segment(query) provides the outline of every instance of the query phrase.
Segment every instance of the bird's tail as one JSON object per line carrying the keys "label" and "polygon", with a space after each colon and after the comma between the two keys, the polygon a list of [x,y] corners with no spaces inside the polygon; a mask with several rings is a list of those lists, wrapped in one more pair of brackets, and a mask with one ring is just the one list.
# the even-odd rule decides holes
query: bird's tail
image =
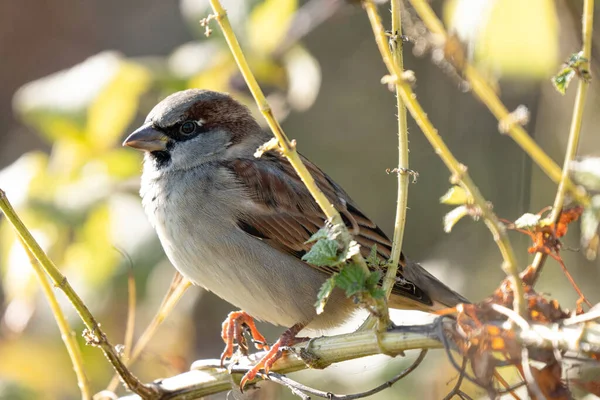
{"label": "bird's tail", "polygon": [[[403,269],[403,274],[406,279],[413,283],[427,294],[433,302],[433,304],[423,311],[434,311],[454,307],[460,303],[471,303],[466,298],[451,289],[417,263],[405,259],[405,265]],[[395,300],[402,302],[402,299],[397,299],[392,295],[389,306],[393,308],[407,308],[402,304],[395,304]]]}

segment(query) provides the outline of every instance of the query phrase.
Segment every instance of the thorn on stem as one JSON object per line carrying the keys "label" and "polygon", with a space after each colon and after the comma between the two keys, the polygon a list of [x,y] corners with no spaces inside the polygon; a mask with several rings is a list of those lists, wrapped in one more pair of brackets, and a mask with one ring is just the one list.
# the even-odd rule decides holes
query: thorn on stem
{"label": "thorn on stem", "polygon": [[209,24],[213,19],[217,20],[219,16],[216,14],[209,14],[207,17],[203,18],[199,21],[201,26],[205,28],[204,36],[209,37],[212,33],[212,29],[210,29]]}
{"label": "thorn on stem", "polygon": [[404,168],[394,168],[392,169],[388,168],[385,170],[386,174],[390,174],[393,173],[399,175],[410,175],[412,178],[412,183],[417,183],[417,181],[419,177],[419,173],[416,171],[410,169]]}
{"label": "thorn on stem", "polygon": [[455,185],[461,182],[468,169],[464,164],[460,163],[459,166],[459,171],[455,172],[450,178],[450,183]]}

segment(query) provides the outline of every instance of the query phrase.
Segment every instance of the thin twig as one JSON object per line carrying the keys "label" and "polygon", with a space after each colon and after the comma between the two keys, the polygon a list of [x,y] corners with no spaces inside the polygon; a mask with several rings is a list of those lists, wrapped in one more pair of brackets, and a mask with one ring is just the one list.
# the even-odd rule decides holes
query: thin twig
{"label": "thin twig", "polygon": [[363,5],[370,20],[378,47],[387,68],[398,88],[398,92],[407,108],[438,155],[452,173],[452,180],[460,184],[469,194],[484,220],[502,254],[504,260],[503,269],[511,279],[514,289],[514,307],[517,312],[524,314],[523,289],[519,275],[515,256],[504,226],[499,220],[468,174],[466,167],[455,158],[423,110],[409,84],[403,80],[403,73],[394,62],[386,38],[385,32],[377,9],[372,0],[364,0]]}
{"label": "thin twig", "polygon": [[466,368],[468,361],[467,357],[463,357],[463,360],[462,365],[460,369],[458,378],[456,383],[452,390],[445,396],[443,400],[451,400],[456,393],[457,395],[459,391],[462,384],[463,379],[465,375]]}
{"label": "thin twig", "polygon": [[[570,165],[576,155],[580,137],[585,102],[590,80],[579,78],[578,85],[570,128],[568,142],[559,184],[549,221],[556,225],[561,214],[568,187],[570,169]],[[582,57],[586,59],[588,64],[586,68],[590,69],[591,59],[592,36],[593,26],[594,0],[584,0],[582,24],[582,40],[583,42]],[[535,258],[532,265],[534,270],[531,282],[535,283],[540,274],[547,256],[543,255]]]}
{"label": "thin twig", "polygon": [[[395,222],[391,255],[390,262],[387,269],[383,285],[383,289],[388,300],[395,283],[399,260],[401,254],[407,209],[409,178],[409,174],[401,171],[408,171],[409,165],[408,134],[407,119],[406,108],[399,93],[401,89],[398,81],[395,85],[397,104],[398,134],[398,171],[397,175],[398,187]],[[392,59],[398,70],[403,72],[403,42],[401,38],[402,33],[401,22],[401,11],[402,9],[401,0],[391,0],[392,32],[390,42],[394,50],[392,54]]]}
{"label": "thin twig", "polygon": [[[555,183],[559,183],[562,176],[561,169],[537,144],[520,124],[508,124],[506,132]],[[507,121],[510,117],[510,113],[501,101],[493,89],[477,70],[465,60],[463,70],[464,78],[470,83],[474,93],[488,108],[499,121]],[[410,2],[425,25],[432,33],[440,36],[445,41],[449,37],[443,25],[426,0],[410,0]],[[589,198],[583,189],[575,185],[570,179],[566,179],[563,184],[577,201],[584,205],[589,205]]]}
{"label": "thin twig", "polygon": [[[289,388],[292,393],[297,396],[305,400],[309,400],[312,398],[304,392],[310,393],[316,395],[320,397],[327,398],[325,392],[322,392],[299,383],[283,375],[272,372],[268,373],[268,379],[285,387]],[[314,394],[315,390],[320,393],[325,393],[325,395],[321,396],[318,394]]]}
{"label": "thin twig", "polygon": [[[209,0],[214,13],[211,17],[217,21],[221,29],[241,73],[261,112],[277,141],[278,148],[282,155],[286,157],[325,215],[332,224],[339,226],[346,239],[341,240],[349,242],[351,237],[338,211],[319,188],[297,152],[295,141],[290,141],[274,116],[272,110],[251,70],[229,21],[227,13],[218,0]],[[377,314],[382,327],[390,326],[389,313],[384,301],[380,299],[374,299]],[[370,271],[360,252],[352,256],[352,261],[357,264],[369,275]]]}
{"label": "thin twig", "polygon": [[[139,357],[166,317],[167,317],[186,291],[192,284],[180,274],[177,271],[174,275],[168,290],[163,299],[156,313],[153,318],[137,341],[129,358],[124,363],[129,366],[136,362]],[[119,375],[114,375],[106,390],[113,391],[116,389],[119,382]]]}
{"label": "thin twig", "polygon": [[125,334],[124,343],[124,350],[123,354],[126,361],[131,355],[133,344],[133,338],[135,327],[136,301],[136,286],[134,274],[131,268],[128,275],[128,311]]}
{"label": "thin twig", "polygon": [[31,265],[35,272],[55,319],[61,333],[61,337],[71,360],[81,394],[82,400],[87,400],[92,398],[92,394],[89,385],[89,381],[85,372],[81,350],[75,338],[75,333],[71,328],[57,300],[54,292],[49,282],[46,274],[35,257],[21,238],[19,238],[24,250],[28,257]]}
{"label": "thin twig", "polygon": [[343,395],[334,394],[309,387],[277,373],[269,373],[269,379],[273,380],[286,386],[294,391],[295,395],[298,391],[306,393],[331,400],[353,400],[365,398],[373,395],[393,386],[397,382],[405,377],[415,370],[422,362],[429,350],[423,349],[413,363],[399,374],[391,379],[376,387],[367,391],[353,394]]}
{"label": "thin twig", "polygon": [[23,223],[8,200],[4,191],[0,190],[0,208],[17,233],[18,235],[52,281],[54,285],[63,291],[77,312],[89,331],[85,336],[89,344],[99,347],[117,372],[130,389],[146,399],[152,399],[157,395],[156,386],[146,386],[134,376],[127,368],[115,349],[110,343],[106,335],[100,328],[98,323],[85,304],[69,283],[67,279],[58,269],[46,254]]}

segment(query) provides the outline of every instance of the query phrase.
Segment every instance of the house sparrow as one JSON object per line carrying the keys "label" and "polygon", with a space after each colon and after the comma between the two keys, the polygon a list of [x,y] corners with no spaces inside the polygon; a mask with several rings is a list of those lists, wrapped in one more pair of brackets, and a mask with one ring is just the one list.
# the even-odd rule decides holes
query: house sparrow
{"label": "house sparrow", "polygon": [[[339,289],[334,290],[323,312],[317,316],[314,305],[321,285],[336,270],[310,265],[300,259],[311,247],[306,241],[325,224],[326,218],[288,161],[276,151],[265,152],[259,159],[254,156],[255,150],[273,136],[263,131],[248,109],[227,94],[203,90],[191,89],[172,94],[153,108],[143,125],[126,139],[123,144],[145,152],[141,189],[142,203],[169,259],[182,275],[246,312],[234,314],[224,326],[223,337],[240,336],[240,327],[234,328],[235,321],[249,325],[255,338],[259,335],[248,316],[277,325],[292,327],[282,338],[288,343],[302,328],[324,329],[341,325],[358,307]],[[420,266],[401,257],[397,283],[388,304],[393,308],[429,311],[450,307],[469,301],[450,289]],[[302,159],[319,187],[340,213],[345,223],[366,257],[375,244],[379,258],[387,260],[391,252],[391,241],[356,205],[340,186],[306,158]],[[232,355],[231,340],[223,358]],[[260,365],[268,370],[270,363]]]}

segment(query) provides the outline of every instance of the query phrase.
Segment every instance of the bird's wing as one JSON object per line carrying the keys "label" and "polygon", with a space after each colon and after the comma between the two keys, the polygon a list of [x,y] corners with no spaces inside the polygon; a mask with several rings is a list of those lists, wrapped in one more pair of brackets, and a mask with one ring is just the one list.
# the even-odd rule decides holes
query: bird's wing
{"label": "bird's wing", "polygon": [[[237,159],[229,161],[226,165],[249,195],[252,203],[249,207],[245,205],[238,216],[237,224],[240,229],[277,249],[300,259],[312,246],[305,242],[325,224],[326,217],[292,167],[283,156],[270,152],[265,154],[259,159]],[[320,189],[340,213],[347,227],[361,247],[361,252],[366,258],[375,244],[380,258],[386,260],[390,257],[391,243],[387,236],[366,216],[356,207],[351,199],[337,184],[315,165],[303,157],[303,161]],[[393,290],[394,294],[412,299],[426,306],[430,306],[434,303],[427,293],[412,282],[405,280],[401,265],[398,272],[399,279]],[[328,274],[335,272],[336,268],[318,267],[310,265]]]}

